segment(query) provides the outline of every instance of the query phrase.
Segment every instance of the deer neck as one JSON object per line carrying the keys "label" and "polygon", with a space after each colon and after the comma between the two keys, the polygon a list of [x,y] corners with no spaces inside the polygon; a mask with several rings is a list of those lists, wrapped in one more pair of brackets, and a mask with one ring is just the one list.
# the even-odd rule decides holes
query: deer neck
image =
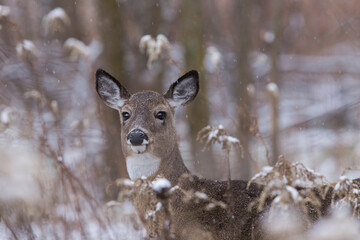
{"label": "deer neck", "polygon": [[160,158],[149,153],[137,154],[130,155],[126,159],[127,169],[129,176],[132,180],[142,177],[146,177],[150,180],[154,178],[159,175],[168,179],[172,184],[176,184],[179,177],[183,174],[189,172],[184,163],[177,145],[167,156]]}
{"label": "deer neck", "polygon": [[171,154],[170,154],[165,158],[161,160],[160,164],[158,169],[152,177],[154,177],[154,178],[159,175],[169,180],[173,186],[174,185],[177,184],[179,177],[185,173],[189,173],[189,171],[185,165],[184,163],[178,147],[177,145],[173,150]]}
{"label": "deer neck", "polygon": [[126,163],[127,169],[130,179],[134,180],[135,179],[142,177],[147,177],[153,175],[158,169],[160,165],[161,161],[161,159],[149,153],[143,153],[141,154],[133,154],[127,157],[126,159]]}

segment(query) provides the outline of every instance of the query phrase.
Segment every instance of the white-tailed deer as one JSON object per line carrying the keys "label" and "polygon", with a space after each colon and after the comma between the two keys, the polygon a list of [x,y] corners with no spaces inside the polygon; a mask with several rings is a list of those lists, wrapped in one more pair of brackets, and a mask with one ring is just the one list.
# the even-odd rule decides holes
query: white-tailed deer
{"label": "white-tailed deer", "polygon": [[[103,101],[110,107],[120,111],[122,150],[126,159],[127,171],[132,180],[142,177],[146,177],[151,182],[159,176],[168,179],[173,188],[176,184],[180,190],[170,196],[168,200],[169,207],[168,216],[172,226],[167,226],[170,222],[163,221],[162,228],[170,228],[165,234],[153,223],[154,219],[149,217],[151,211],[155,210],[150,198],[140,193],[132,199],[139,216],[146,228],[150,236],[157,238],[193,239],[262,239],[262,234],[259,226],[261,215],[251,204],[253,200],[259,197],[262,187],[255,184],[248,187],[248,182],[239,180],[231,181],[230,185],[225,181],[216,181],[208,180],[189,175],[180,177],[190,173],[184,164],[178,147],[174,122],[174,112],[177,107],[189,104],[197,95],[199,88],[199,77],[197,71],[190,71],[173,83],[164,95],[151,91],[147,91],[131,94],[113,77],[102,69],[96,71],[96,89]],[[197,201],[186,200],[185,193],[191,191],[198,197]],[[211,199],[212,205],[207,201],[201,201],[205,199]],[[222,207],[221,203],[226,203],[229,207]],[[159,209],[162,205],[157,205],[155,209]]]}

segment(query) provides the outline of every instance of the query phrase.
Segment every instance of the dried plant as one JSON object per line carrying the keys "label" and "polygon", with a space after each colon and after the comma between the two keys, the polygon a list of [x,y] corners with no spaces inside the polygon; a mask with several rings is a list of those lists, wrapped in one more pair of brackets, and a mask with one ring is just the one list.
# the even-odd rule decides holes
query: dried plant
{"label": "dried plant", "polygon": [[53,34],[57,32],[64,32],[66,27],[69,27],[71,23],[70,19],[66,12],[62,8],[58,7],[49,12],[48,14],[44,16],[42,22],[45,34],[46,35]]}
{"label": "dried plant", "polygon": [[171,46],[168,40],[165,35],[161,34],[160,34],[158,35],[157,35],[156,39],[152,37],[149,35],[144,35],[140,40],[139,46],[140,52],[145,53],[148,57],[147,67],[151,70],[151,65],[153,61],[157,60],[162,52],[167,50],[171,48]]}
{"label": "dried plant", "polygon": [[[39,41],[12,39],[14,46],[7,46],[5,40],[0,37],[0,45],[6,49],[8,57],[0,62],[1,76],[1,83],[7,87],[1,89],[0,120],[0,140],[2,144],[0,151],[2,158],[2,170],[0,174],[2,194],[0,200],[1,236],[5,239],[44,239],[55,238],[59,239],[90,238],[114,239],[115,234],[112,228],[112,224],[102,210],[101,197],[93,197],[94,183],[87,179],[88,170],[84,163],[86,161],[95,163],[94,158],[88,154],[91,145],[94,154],[102,148],[92,143],[96,138],[92,137],[94,127],[98,124],[95,118],[88,120],[93,113],[82,106],[95,103],[88,91],[88,73],[96,57],[88,59],[77,59],[78,63],[70,60],[60,40],[47,39],[45,44]],[[69,89],[76,96],[76,105],[69,97]],[[6,11],[1,5],[0,11]],[[82,123],[74,126],[76,121]],[[60,15],[55,13],[55,18]],[[76,92],[78,87],[80,94]]]}
{"label": "dried plant", "polygon": [[[233,216],[234,212],[235,203],[231,189],[232,188],[231,183],[231,175],[230,156],[230,152],[233,146],[235,146],[239,148],[241,152],[241,157],[244,158],[244,150],[240,142],[237,138],[233,137],[226,131],[222,125],[215,127],[207,126],[199,131],[197,138],[198,142],[205,142],[205,148],[203,149],[209,148],[211,144],[218,143],[222,145],[222,149],[226,151],[225,159],[227,166],[227,176],[228,178],[226,194],[228,207],[227,208],[228,215],[229,217]],[[233,224],[233,222],[230,223]]]}
{"label": "dried plant", "polygon": [[95,40],[93,41],[88,45],[77,39],[73,38],[70,38],[66,40],[64,44],[64,48],[70,52],[70,58],[73,60],[77,60],[81,57],[83,57],[88,60],[92,62],[92,61],[96,60],[96,59],[102,51],[102,44]]}
{"label": "dried plant", "polygon": [[153,181],[151,181],[145,178],[140,178],[134,181],[127,179],[117,179],[116,184],[121,190],[119,193],[118,200],[121,204],[126,199],[133,200],[140,197],[140,198],[145,199],[149,206],[148,210],[144,216],[139,216],[142,221],[150,225],[154,226],[155,231],[147,234],[153,237],[161,237],[161,239],[168,239],[170,235],[171,225],[169,199],[174,190],[171,186],[170,182],[166,179],[162,178],[160,176]]}
{"label": "dried plant", "polygon": [[359,217],[359,205],[358,207],[360,188],[360,183],[358,179],[351,180],[344,176],[340,177],[339,181],[335,183],[331,183],[323,176],[306,167],[301,163],[291,163],[281,156],[274,167],[264,167],[263,171],[257,174],[249,181],[249,185],[254,182],[263,185],[264,188],[258,200],[254,203],[260,211],[270,205],[270,213],[278,210],[285,211],[296,208],[301,211],[307,218],[308,225],[323,216],[328,210],[325,209],[330,207],[341,208],[351,206],[353,216]]}
{"label": "dried plant", "polygon": [[[248,188],[255,183],[262,188],[259,198],[255,199],[249,207],[249,212],[256,207],[258,214],[263,214],[264,211],[269,213],[265,225],[268,226],[266,231],[270,239],[300,239],[307,238],[309,234],[313,234],[312,228],[314,221],[319,220],[330,211],[331,201],[336,208],[345,206],[344,202],[352,206],[354,216],[358,217],[358,206],[359,186],[358,180],[350,180],[341,176],[339,183],[329,183],[325,177],[307,168],[301,163],[291,163],[281,156],[275,167],[265,167],[262,172],[255,175],[248,184]],[[121,202],[126,198],[133,198],[137,197],[146,198],[146,202],[150,203],[151,207],[142,218],[144,222],[148,221],[157,226],[155,231],[149,235],[163,239],[172,239],[171,223],[175,216],[172,207],[173,202],[180,193],[181,204],[191,206],[198,211],[212,211],[216,209],[222,209],[230,214],[234,212],[232,195],[230,194],[231,182],[230,177],[228,187],[226,191],[227,198],[226,202],[219,201],[208,196],[204,189],[193,188],[187,189],[182,186],[196,186],[200,178],[190,174],[185,174],[179,180],[177,186],[171,186],[169,182],[159,176],[153,182],[144,178],[133,181],[127,180],[118,180],[117,185],[122,189],[118,198]],[[238,140],[230,136],[222,127],[211,127],[207,126],[199,134],[198,139],[206,143],[208,148],[210,144],[221,143],[224,149],[228,151],[233,147],[228,144],[239,144]],[[288,221],[294,222],[285,229],[281,225]]]}
{"label": "dried plant", "polygon": [[4,17],[5,17],[9,16],[10,12],[10,7],[2,5],[0,5],[0,19]]}
{"label": "dried plant", "polygon": [[[265,167],[262,172],[255,175],[249,182],[248,187],[251,183],[255,182],[264,186],[264,188],[258,200],[254,203],[257,207],[259,211],[263,210],[268,205],[270,199],[270,210],[280,209],[284,211],[294,207],[297,208],[307,214],[309,206],[314,210],[315,217],[318,218],[321,214],[322,199],[324,200],[328,190],[328,188],[323,186],[330,186],[325,177],[307,168],[301,163],[291,163],[281,156],[274,167]],[[308,223],[312,222],[311,217],[313,217],[308,215]],[[318,192],[314,192],[315,188]],[[319,200],[318,194],[321,196]]]}
{"label": "dried plant", "polygon": [[241,153],[243,154],[243,150],[239,140],[237,138],[233,137],[226,131],[222,125],[217,125],[219,126],[207,126],[201,130],[200,130],[198,134],[197,139],[199,142],[203,142],[205,146],[203,150],[210,148],[211,145],[217,143],[221,144],[223,149],[230,151],[233,145],[234,146],[238,147],[241,149]]}
{"label": "dried plant", "polygon": [[38,50],[33,42],[29,40],[23,40],[23,42],[17,44],[16,47],[16,52],[19,57],[29,58],[30,57],[37,57],[39,54]]}
{"label": "dried plant", "polygon": [[[180,184],[185,181],[197,182],[197,176],[184,175],[177,186],[170,186],[166,179],[160,177],[153,182],[145,179],[116,181],[120,191],[119,200],[106,203],[103,212],[103,184],[107,181],[106,170],[99,153],[104,141],[95,112],[96,104],[93,98],[93,86],[90,75],[93,71],[93,65],[102,50],[101,43],[91,39],[93,34],[85,28],[84,33],[75,32],[77,39],[66,35],[74,32],[81,23],[72,21],[64,9],[56,8],[48,12],[43,18],[34,14],[27,18],[26,13],[44,13],[52,3],[48,1],[21,1],[6,1],[10,6],[0,5],[0,71],[1,75],[0,114],[1,169],[0,174],[0,239],[137,239],[148,238],[136,215],[135,210],[125,198],[132,198],[144,191],[152,206],[146,217],[159,227],[153,236],[171,239],[171,226],[176,216],[172,216],[171,198],[180,194],[183,204],[193,205],[201,211],[225,210],[232,214],[232,201],[230,193],[227,202],[218,201],[209,197],[202,189],[183,189]],[[330,183],[322,176],[315,173],[298,163],[293,164],[282,158],[274,167],[267,167],[250,181],[265,187],[262,196],[253,204],[260,210],[265,210],[269,203],[272,211],[290,209],[295,206],[302,211],[308,211],[310,206],[319,215],[321,201],[328,197],[337,211],[330,218],[322,219],[308,232],[301,234],[297,225],[285,229],[289,233],[286,238],[274,237],[281,239],[359,239],[359,226],[355,219],[359,218],[359,180],[341,176],[338,182]],[[199,138],[208,148],[213,144],[221,144],[226,154],[229,184],[231,179],[230,172],[229,153],[235,147],[245,154],[238,139],[234,138],[221,126],[206,127],[199,134]],[[171,45],[165,36],[160,34],[156,38],[146,34],[140,41],[140,49],[148,58],[148,68],[163,55],[182,72],[181,65],[170,57]],[[227,49],[219,45],[223,55],[214,47],[207,48],[207,54],[213,70],[234,61],[242,63],[231,49]],[[135,38],[142,31],[140,22],[132,21],[131,26],[119,25],[125,38],[112,37],[119,40],[119,49],[132,45],[128,41]],[[98,9],[92,9],[94,19],[82,16],[81,8],[71,5],[78,21],[87,18],[87,27],[92,28],[101,37],[102,32],[90,23],[99,15],[102,28],[111,16],[109,11],[102,15]],[[249,133],[261,139],[266,149],[265,141],[261,137],[257,120],[243,105],[244,126]],[[125,63],[119,65],[123,72],[138,71],[138,65],[134,64],[133,49],[122,52]],[[161,5],[161,15],[166,15],[169,22],[181,22],[174,18],[180,3],[175,2],[176,9],[169,9],[171,14]],[[277,220],[281,217],[275,214],[270,217],[278,223],[278,232],[272,231],[275,235],[284,230],[281,226],[294,219]],[[137,18],[136,12],[125,10],[121,17],[133,19]],[[270,43],[274,40],[273,32],[269,29],[264,35],[265,42]],[[249,95],[254,95],[258,82],[246,85]],[[266,89],[275,96],[279,95],[275,85],[269,84]],[[184,55],[182,51],[183,45],[179,46],[179,59]],[[95,5],[89,2],[84,9],[88,10]],[[227,73],[230,78],[237,79],[237,74]],[[344,214],[344,210],[350,206],[351,214]],[[194,228],[195,239],[202,238]],[[177,39],[179,32],[169,31]],[[17,21],[24,21],[26,26],[19,26]],[[233,42],[225,36],[218,34],[224,40]],[[293,19],[301,20],[302,12]],[[304,29],[313,22],[306,21]],[[70,2],[61,5],[70,8]],[[154,27],[153,31],[167,29]],[[130,229],[139,234],[132,236]],[[190,37],[199,38],[200,33]],[[193,21],[183,13],[185,19]],[[231,69],[237,69],[239,65],[234,65]],[[33,10],[22,11],[26,7]],[[219,41],[215,35],[213,42]],[[99,171],[98,176],[91,171]],[[309,47],[300,40],[301,45]],[[40,29],[37,23],[43,24]],[[26,19],[32,19],[28,24]]]}
{"label": "dried plant", "polygon": [[[179,180],[178,184],[172,187],[168,180],[159,176],[151,181],[145,178],[140,178],[133,181],[128,179],[118,179],[115,184],[121,189],[119,193],[118,202],[111,201],[108,205],[111,207],[115,207],[119,204],[123,204],[127,199],[134,200],[140,198],[148,204],[148,209],[144,216],[139,216],[143,223],[151,225],[155,227],[154,232],[148,233],[150,236],[161,239],[172,239],[177,237],[173,235],[172,222],[176,216],[173,207],[179,204],[189,206],[189,209],[196,209],[196,211],[212,211],[218,208],[224,209],[226,211],[229,206],[225,203],[209,197],[202,189],[191,189],[183,188],[183,186],[188,185],[189,182],[196,183],[200,178],[190,174],[184,174]],[[197,231],[201,232],[199,229]],[[203,232],[201,233],[207,235]]]}
{"label": "dried plant", "polygon": [[359,207],[360,199],[360,180],[358,179],[353,179],[355,180],[350,179],[345,176],[341,176],[338,182],[334,184],[332,184],[333,188],[332,202],[335,207],[338,208],[348,207],[348,205],[350,205],[352,210],[352,216],[354,216],[358,218],[360,217],[360,205]]}

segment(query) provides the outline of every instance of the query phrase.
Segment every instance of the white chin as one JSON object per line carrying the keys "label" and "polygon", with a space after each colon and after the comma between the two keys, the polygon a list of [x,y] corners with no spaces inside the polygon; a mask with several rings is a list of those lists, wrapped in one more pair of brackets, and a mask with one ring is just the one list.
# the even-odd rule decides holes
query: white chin
{"label": "white chin", "polygon": [[138,154],[143,153],[146,149],[146,145],[134,146],[131,145],[131,148],[134,153]]}

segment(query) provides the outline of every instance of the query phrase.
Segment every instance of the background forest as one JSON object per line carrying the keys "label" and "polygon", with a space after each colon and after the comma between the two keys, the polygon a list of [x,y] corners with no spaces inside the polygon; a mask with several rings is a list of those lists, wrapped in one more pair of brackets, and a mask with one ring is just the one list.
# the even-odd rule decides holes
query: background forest
{"label": "background forest", "polygon": [[145,235],[130,203],[118,204],[113,184],[116,179],[128,177],[120,147],[120,127],[118,113],[102,104],[95,90],[95,70],[100,67],[115,76],[132,92],[148,89],[164,92],[172,82],[188,70],[195,69],[200,73],[200,92],[195,102],[178,113],[176,122],[180,147],[186,164],[192,171],[212,179],[226,179],[225,153],[217,144],[204,151],[204,145],[196,140],[199,131],[208,125],[222,126],[233,136],[240,140],[242,148],[234,148],[231,154],[231,174],[233,179],[249,179],[265,166],[274,164],[280,154],[292,162],[301,162],[333,181],[340,177],[344,169],[352,167],[348,174],[356,176],[360,158],[360,1],[312,0],[234,0],[208,1],[174,0],[142,1],[120,0],[0,0],[0,234],[0,239],[137,239]]}

